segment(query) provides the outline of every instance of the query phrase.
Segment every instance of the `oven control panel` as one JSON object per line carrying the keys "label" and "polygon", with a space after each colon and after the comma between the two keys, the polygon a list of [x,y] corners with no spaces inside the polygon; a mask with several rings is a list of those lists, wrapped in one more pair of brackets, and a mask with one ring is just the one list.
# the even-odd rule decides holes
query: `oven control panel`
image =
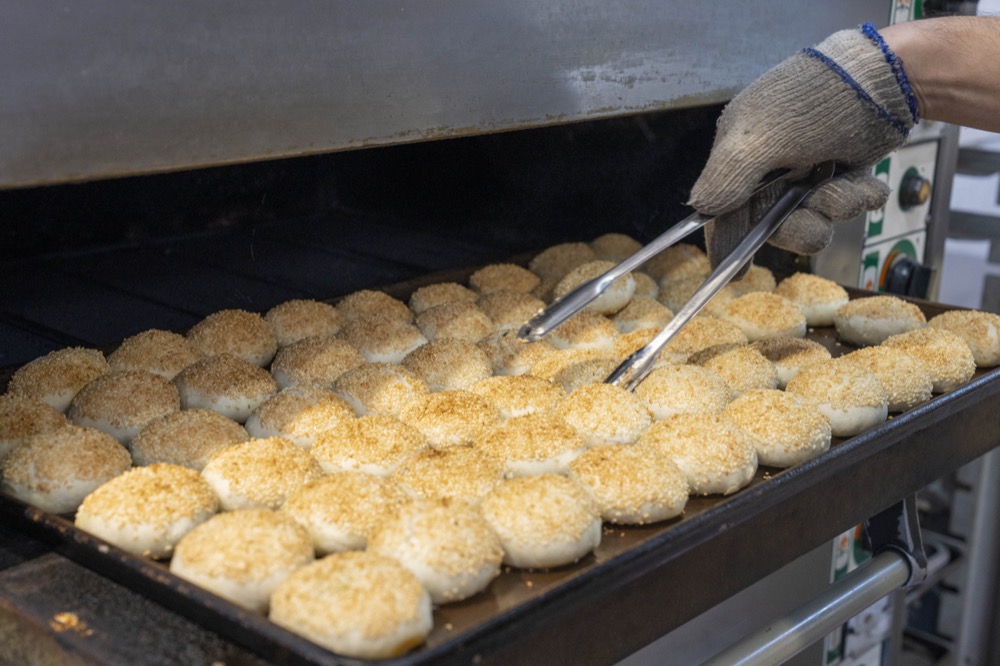
{"label": "oven control panel", "polygon": [[938,141],[925,141],[906,145],[874,166],[875,175],[891,186],[892,192],[884,207],[866,214],[861,266],[857,284],[864,288],[921,297],[926,297],[932,268],[925,264],[925,250],[938,148]]}
{"label": "oven control panel", "polygon": [[941,182],[936,182],[940,166],[942,145],[952,137],[943,137],[943,124],[921,122],[911,133],[910,141],[874,166],[872,172],[892,189],[884,207],[849,221],[838,223],[831,246],[811,259],[813,272],[846,285],[852,285],[870,290],[924,298],[934,298],[936,262],[930,238],[944,233],[947,220],[939,218],[934,199],[941,197]]}

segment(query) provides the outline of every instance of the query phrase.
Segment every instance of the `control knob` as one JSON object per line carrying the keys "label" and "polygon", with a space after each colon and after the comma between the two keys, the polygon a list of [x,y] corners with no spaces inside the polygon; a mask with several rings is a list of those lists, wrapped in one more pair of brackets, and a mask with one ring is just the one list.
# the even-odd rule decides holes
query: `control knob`
{"label": "control knob", "polygon": [[930,180],[922,175],[916,168],[910,167],[904,174],[901,180],[898,197],[900,208],[905,210],[925,204],[929,200],[932,190],[932,184]]}
{"label": "control knob", "polygon": [[902,253],[894,253],[888,258],[883,280],[882,289],[886,292],[894,294],[923,298],[927,298],[930,282],[934,269],[919,263],[914,258]]}

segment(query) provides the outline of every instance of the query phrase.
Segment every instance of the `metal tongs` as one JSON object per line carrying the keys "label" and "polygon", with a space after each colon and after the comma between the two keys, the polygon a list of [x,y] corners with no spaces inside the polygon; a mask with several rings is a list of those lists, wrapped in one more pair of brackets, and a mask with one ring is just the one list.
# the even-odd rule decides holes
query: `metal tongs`
{"label": "metal tongs", "polygon": [[[836,167],[832,161],[817,166],[804,178],[791,182],[786,190],[734,250],[724,259],[660,333],[645,346],[632,354],[611,373],[605,381],[631,391],[636,388],[651,371],[660,352],[678,332],[687,323],[737,274],[811,191],[835,175]],[[518,332],[518,337],[528,341],[537,341],[584,308],[609,288],[614,281],[639,267],[651,258],[703,226],[711,219],[697,212],[685,218],[635,253],[601,275],[582,284],[528,321]],[[773,178],[761,185],[758,191],[777,179]]]}

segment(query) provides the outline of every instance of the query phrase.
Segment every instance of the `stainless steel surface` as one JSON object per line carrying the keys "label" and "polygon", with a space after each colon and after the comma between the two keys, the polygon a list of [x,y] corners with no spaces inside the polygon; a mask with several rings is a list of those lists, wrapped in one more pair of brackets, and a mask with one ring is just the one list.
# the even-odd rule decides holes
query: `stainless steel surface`
{"label": "stainless steel surface", "polygon": [[[721,646],[731,645],[755,631],[765,622],[783,617],[820,593],[829,585],[832,549],[829,543],[824,543],[721,603],[621,661],[617,666],[661,666],[665,664],[702,664],[717,653]],[[789,663],[795,666],[822,666],[824,657],[822,642],[817,642],[794,657]]]}
{"label": "stainless steel surface", "polygon": [[807,177],[790,184],[782,195],[731,253],[725,257],[661,332],[646,345],[632,354],[613,371],[605,381],[631,391],[635,389],[651,371],[660,352],[681,329],[728,283],[765,243],[808,194],[813,189],[834,175],[835,165],[831,162],[818,165]]}
{"label": "stainless steel surface", "polygon": [[953,184],[959,149],[959,126],[945,125],[941,130],[934,176],[933,195],[927,228],[927,236],[923,263],[934,268],[928,291],[928,298],[936,299],[939,293],[945,242],[950,232],[951,201]]}
{"label": "stainless steel surface", "polygon": [[955,664],[979,664],[986,663],[991,641],[991,621],[997,610],[993,607],[1000,566],[1000,527],[997,523],[996,511],[1000,503],[1000,452],[994,450],[984,455],[977,485],[975,507],[972,532],[969,539],[967,574],[962,597],[962,626],[953,653]]}
{"label": "stainless steel surface", "polygon": [[843,285],[855,286],[859,285],[861,260],[865,238],[866,216],[861,215],[852,219],[836,223],[836,230],[831,244],[821,252],[810,257],[809,261],[812,272]]}
{"label": "stainless steel surface", "polygon": [[702,227],[709,219],[695,212],[674,225],[638,251],[601,275],[580,285],[535,316],[522,326],[517,336],[530,342],[539,340],[594,301],[618,279],[638,268],[651,258]]}
{"label": "stainless steel surface", "polygon": [[891,550],[877,555],[868,563],[835,582],[814,600],[797,609],[786,617],[772,623],[723,651],[708,661],[710,665],[772,666],[783,662],[822,638],[835,628],[903,585],[909,576],[909,568],[901,555]]}
{"label": "stainless steel surface", "polygon": [[23,1],[5,4],[0,35],[0,188],[83,180],[484,133],[725,101],[772,65],[833,31],[869,20],[881,25],[889,18],[885,0],[795,1],[712,0],[701,2],[634,0],[612,3],[585,1],[440,2],[434,3],[319,1],[274,4],[258,1],[143,3],[109,0],[97,6]]}

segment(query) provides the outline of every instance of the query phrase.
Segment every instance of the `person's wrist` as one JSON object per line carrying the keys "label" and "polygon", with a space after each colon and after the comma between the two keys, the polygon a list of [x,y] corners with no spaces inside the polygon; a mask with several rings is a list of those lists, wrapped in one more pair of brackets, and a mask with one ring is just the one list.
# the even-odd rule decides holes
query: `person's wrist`
{"label": "person's wrist", "polygon": [[927,69],[930,65],[925,56],[925,51],[922,47],[922,42],[920,26],[915,22],[906,22],[885,27],[879,30],[882,38],[899,60],[907,78],[911,91],[915,98],[920,116],[928,118],[934,118],[934,111],[930,102],[931,96],[927,94]]}

